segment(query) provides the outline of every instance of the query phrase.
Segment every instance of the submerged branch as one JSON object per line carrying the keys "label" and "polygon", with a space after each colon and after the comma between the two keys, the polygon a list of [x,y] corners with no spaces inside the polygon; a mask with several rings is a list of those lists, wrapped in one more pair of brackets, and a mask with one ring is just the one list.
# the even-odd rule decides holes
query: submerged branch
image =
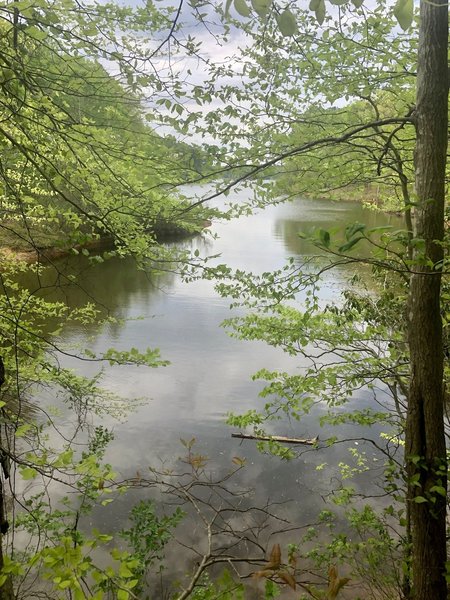
{"label": "submerged branch", "polygon": [[281,436],[272,436],[256,435],[240,433],[232,433],[231,437],[237,438],[254,440],[263,441],[274,441],[283,443],[315,445],[319,441],[319,436],[309,439],[297,438],[293,438]]}

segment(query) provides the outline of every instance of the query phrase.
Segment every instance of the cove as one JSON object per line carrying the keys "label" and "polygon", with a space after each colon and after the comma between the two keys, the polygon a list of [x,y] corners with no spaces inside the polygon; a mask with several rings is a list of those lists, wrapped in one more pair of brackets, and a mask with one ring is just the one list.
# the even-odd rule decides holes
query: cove
{"label": "cove", "polygon": [[[227,412],[239,413],[259,406],[263,383],[251,380],[252,375],[261,368],[294,371],[302,366],[300,361],[260,342],[244,342],[231,338],[221,326],[222,321],[231,316],[229,301],[216,294],[213,282],[201,280],[185,283],[172,272],[156,275],[138,270],[132,260],[115,258],[92,267],[83,256],[57,263],[59,268],[77,275],[77,285],[48,293],[74,306],[81,305],[91,297],[124,322],[109,325],[101,330],[88,326],[65,326],[60,341],[66,346],[90,347],[94,352],[114,346],[118,349],[158,347],[163,358],[170,361],[170,366],[153,369],[125,366],[103,367],[102,384],[122,397],[142,399],[123,422],[108,418],[91,416],[92,424],[100,423],[115,430],[105,458],[124,479],[147,473],[149,465],[168,469],[175,468],[185,451],[179,439],[196,439],[195,451],[208,458],[208,468],[214,473],[225,472],[236,456],[245,458],[247,466],[239,473],[238,484],[255,490],[254,503],[291,501],[282,508],[283,516],[292,523],[306,523],[314,520],[319,511],[327,507],[327,498],[340,461],[348,460],[348,443],[319,451],[304,452],[291,463],[257,452],[254,442],[237,440],[230,437],[234,429],[225,424]],[[298,199],[292,202],[266,208],[250,216],[227,222],[213,222],[210,231],[219,237],[213,240],[208,234],[178,243],[198,250],[203,255],[220,255],[217,261],[239,269],[260,272],[280,268],[290,255],[300,263],[319,251],[298,235],[314,228],[345,228],[346,224],[357,221],[372,227],[389,224],[402,227],[398,217],[375,213],[356,203]],[[357,426],[342,425],[339,430],[320,428],[318,421],[321,408],[317,407],[301,423],[284,421],[271,425],[271,433],[284,436],[326,438],[332,434],[357,440],[368,432]],[[131,500],[128,495],[105,508],[96,510],[89,524],[108,531],[120,530],[126,522]],[[354,272],[338,267],[325,273],[320,290],[321,302],[339,302],[341,292]],[[60,356],[61,363],[86,375],[93,375],[99,367],[67,356]],[[373,392],[364,389],[351,400],[359,406],[369,406],[374,402]],[[73,428],[73,415],[68,407],[60,406],[62,425],[69,433]],[[374,484],[374,472],[369,479],[362,476],[355,482],[365,492]],[[135,501],[149,493],[145,490],[130,493]],[[362,277],[371,277],[367,267],[357,266]],[[373,427],[369,435],[377,438],[381,429]],[[317,471],[315,466],[325,462],[328,468]]]}

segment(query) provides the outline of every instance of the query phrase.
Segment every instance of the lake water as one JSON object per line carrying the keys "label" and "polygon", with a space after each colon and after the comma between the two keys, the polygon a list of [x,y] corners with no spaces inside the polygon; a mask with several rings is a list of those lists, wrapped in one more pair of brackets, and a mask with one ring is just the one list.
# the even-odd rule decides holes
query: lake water
{"label": "lake water", "polygon": [[[64,299],[72,305],[82,304],[88,298],[83,289],[125,322],[100,329],[71,325],[65,328],[62,338],[67,347],[78,344],[96,351],[111,347],[118,349],[156,347],[171,364],[165,368],[104,367],[102,385],[125,398],[141,398],[146,400],[129,414],[124,423],[105,418],[101,422],[113,428],[115,437],[108,450],[106,458],[122,478],[145,476],[149,465],[175,468],[184,451],[179,439],[196,438],[195,451],[209,458],[208,467],[214,475],[226,471],[235,456],[246,457],[246,466],[239,474],[238,483],[255,490],[254,503],[293,501],[283,508],[283,515],[292,523],[312,522],[320,510],[328,507],[327,498],[340,460],[348,460],[348,444],[337,445],[332,449],[310,450],[291,462],[257,453],[254,442],[231,438],[232,429],[224,423],[229,411],[239,413],[262,405],[263,400],[257,397],[264,384],[250,378],[259,369],[294,371],[302,366],[300,359],[290,357],[262,343],[233,340],[221,326],[223,320],[232,316],[228,300],[220,297],[208,281],[182,282],[178,276],[170,273],[156,276],[138,270],[132,260],[116,259],[88,268],[84,258],[70,259],[69,269],[78,273],[79,288],[64,291]],[[214,222],[210,229],[219,239],[213,239],[208,234],[179,243],[199,250],[201,254],[220,254],[220,262],[256,273],[280,268],[291,255],[299,262],[318,251],[298,236],[314,227],[343,229],[347,223],[357,221],[373,226],[399,223],[398,218],[374,213],[354,203],[337,203],[299,199],[284,205],[270,207],[251,216],[228,222]],[[332,431],[319,427],[320,406],[301,422],[281,421],[271,426],[272,433],[294,437],[328,437]],[[118,530],[125,524],[131,500],[126,496],[94,514],[95,526]],[[339,302],[340,294],[352,272],[342,267],[326,272],[321,289],[321,300]],[[368,433],[356,427],[345,425],[331,433],[341,438],[357,438]],[[64,364],[91,375],[99,368],[65,356]],[[360,407],[373,403],[373,393],[363,390],[351,400]],[[70,410],[62,410],[62,419],[68,428],[73,420]],[[359,266],[362,276],[369,280],[370,270]],[[134,499],[145,497],[146,490],[130,495]],[[315,470],[316,465],[325,462],[330,466],[320,471]],[[375,426],[369,434],[377,438],[379,431]],[[362,478],[356,483],[364,487],[370,484]],[[370,460],[373,450],[366,448]]]}

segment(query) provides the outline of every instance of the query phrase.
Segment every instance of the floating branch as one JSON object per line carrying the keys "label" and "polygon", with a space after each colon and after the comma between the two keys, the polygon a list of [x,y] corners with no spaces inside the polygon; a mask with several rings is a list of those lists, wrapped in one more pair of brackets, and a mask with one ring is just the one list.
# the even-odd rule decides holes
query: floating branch
{"label": "floating branch", "polygon": [[317,443],[319,439],[318,435],[317,437],[311,439],[293,438],[281,436],[270,436],[256,435],[240,433],[232,433],[231,436],[235,438],[248,439],[262,441],[274,441],[283,443],[298,444],[304,444],[313,445]]}

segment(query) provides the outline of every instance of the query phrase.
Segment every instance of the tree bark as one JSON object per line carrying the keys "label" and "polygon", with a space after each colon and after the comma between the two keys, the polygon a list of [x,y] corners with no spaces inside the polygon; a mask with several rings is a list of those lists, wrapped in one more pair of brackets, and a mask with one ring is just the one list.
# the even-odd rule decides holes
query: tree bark
{"label": "tree bark", "polygon": [[417,76],[417,96],[415,118],[417,137],[415,158],[416,188],[418,199],[415,237],[425,240],[424,252],[416,250],[410,287],[409,304],[409,340],[411,368],[405,447],[408,483],[407,501],[410,507],[412,535],[412,597],[416,600],[446,600],[447,586],[445,576],[446,550],[446,498],[443,491],[447,489],[443,404],[443,360],[441,312],[440,308],[441,262],[443,257],[444,213],[446,154],[447,146],[448,76],[447,58],[448,44],[448,8],[445,0],[421,0],[421,8]]}
{"label": "tree bark", "polygon": [[[0,600],[14,600],[15,596],[12,581],[10,576],[8,576],[4,584],[0,588]],[[5,512],[3,482],[2,478],[0,478],[0,525],[6,522]],[[3,535],[0,530],[0,572],[4,564],[3,543]],[[2,357],[0,357],[0,389],[5,381],[5,370]]]}

